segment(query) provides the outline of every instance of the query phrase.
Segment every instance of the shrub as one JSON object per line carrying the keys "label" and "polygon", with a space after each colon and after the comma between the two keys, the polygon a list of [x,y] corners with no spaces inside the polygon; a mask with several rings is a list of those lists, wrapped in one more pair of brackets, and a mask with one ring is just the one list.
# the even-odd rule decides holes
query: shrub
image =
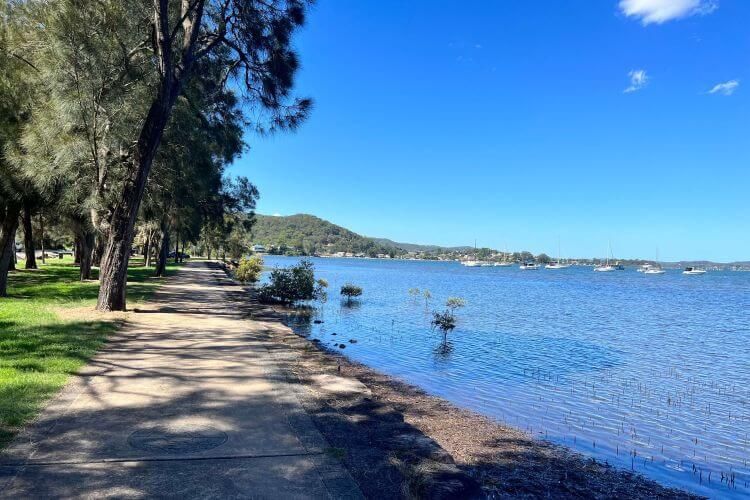
{"label": "shrub", "polygon": [[261,302],[277,302],[287,304],[292,304],[299,301],[316,299],[319,288],[316,284],[314,273],[314,266],[312,262],[308,260],[303,260],[299,264],[286,268],[277,268],[271,271],[269,284],[260,287],[258,291],[258,297]]}
{"label": "shrub", "polygon": [[247,283],[254,283],[259,280],[263,267],[263,261],[261,257],[257,255],[254,255],[248,258],[242,258],[234,273],[235,278],[244,284]]}
{"label": "shrub", "polygon": [[347,302],[351,302],[354,297],[358,297],[362,295],[363,291],[361,287],[348,283],[341,287],[340,292],[341,296],[347,297]]}
{"label": "shrub", "polygon": [[451,331],[456,328],[456,319],[454,315],[451,311],[447,310],[443,312],[433,312],[433,318],[431,322],[434,328],[438,328],[443,332],[444,338],[444,343],[447,339],[447,334]]}
{"label": "shrub", "polygon": [[446,302],[446,310],[443,312],[434,311],[431,323],[433,327],[441,330],[443,334],[443,343],[447,343],[447,334],[456,328],[456,320],[455,313],[456,309],[460,308],[465,306],[465,300],[458,297],[450,297]]}
{"label": "shrub", "polygon": [[453,312],[457,309],[465,306],[466,303],[465,300],[459,297],[449,297],[446,302],[446,307]]}

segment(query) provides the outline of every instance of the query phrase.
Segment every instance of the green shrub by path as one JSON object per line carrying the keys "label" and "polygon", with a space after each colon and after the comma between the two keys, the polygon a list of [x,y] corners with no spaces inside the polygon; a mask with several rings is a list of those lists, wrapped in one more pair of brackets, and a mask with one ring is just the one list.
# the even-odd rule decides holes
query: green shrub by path
{"label": "green shrub by path", "polygon": [[248,258],[242,258],[237,268],[234,272],[235,278],[242,283],[254,283],[259,280],[263,269],[263,259],[258,255],[253,255]]}
{"label": "green shrub by path", "polygon": [[[10,273],[9,297],[0,299],[0,448],[6,444],[23,424],[33,418],[43,403],[57,392],[72,374],[85,364],[120,323],[98,316],[91,320],[80,319],[80,315],[73,315],[76,319],[65,318],[62,310],[95,306],[98,290],[98,281],[80,282],[77,268],[69,257],[62,260],[50,260],[38,270],[21,270]],[[153,269],[139,266],[136,260],[128,273],[128,299],[131,304],[149,298],[160,280],[152,278]],[[175,265],[168,267],[168,272],[174,272]],[[18,267],[23,268],[22,260]]]}

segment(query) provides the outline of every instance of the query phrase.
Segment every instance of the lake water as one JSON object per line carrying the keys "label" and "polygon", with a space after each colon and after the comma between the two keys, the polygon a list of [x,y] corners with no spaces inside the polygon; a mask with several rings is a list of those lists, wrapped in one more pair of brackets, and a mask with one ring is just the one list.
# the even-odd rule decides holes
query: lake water
{"label": "lake water", "polygon": [[[683,276],[679,270],[668,270],[665,275],[647,275],[631,270],[595,274],[589,266],[559,270],[521,271],[518,267],[466,268],[454,262],[397,261],[354,259],[313,259],[317,276],[330,281],[329,298],[317,314],[325,321],[319,324],[289,318],[297,332],[330,346],[344,342],[347,356],[453,402],[619,467],[636,470],[663,483],[715,497],[750,497],[750,272],[711,272],[701,276]],[[451,295],[466,299],[466,306],[458,311],[458,327],[448,336],[449,346],[441,348],[442,336],[430,327],[431,311],[441,308]],[[338,289],[347,281],[361,286],[365,293],[356,304],[347,307],[339,300]],[[299,259],[267,256],[266,266],[289,266]],[[428,303],[407,293],[410,288],[428,289],[432,296]]]}

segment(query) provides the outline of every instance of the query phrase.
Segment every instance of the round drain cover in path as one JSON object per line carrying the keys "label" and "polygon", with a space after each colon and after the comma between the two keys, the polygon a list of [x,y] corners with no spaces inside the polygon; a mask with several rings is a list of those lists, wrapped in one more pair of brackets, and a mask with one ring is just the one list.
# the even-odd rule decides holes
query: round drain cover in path
{"label": "round drain cover in path", "polygon": [[183,454],[203,451],[218,447],[225,443],[228,438],[227,433],[208,426],[179,427],[175,426],[158,426],[133,432],[128,439],[129,445],[134,448],[145,451],[158,453]]}

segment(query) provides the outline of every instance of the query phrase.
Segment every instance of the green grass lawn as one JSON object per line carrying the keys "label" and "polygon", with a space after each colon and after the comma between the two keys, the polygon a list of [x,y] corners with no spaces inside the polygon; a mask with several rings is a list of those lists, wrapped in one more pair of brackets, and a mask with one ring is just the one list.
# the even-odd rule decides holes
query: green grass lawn
{"label": "green grass lawn", "polygon": [[[57,313],[64,309],[94,307],[98,292],[98,281],[82,283],[78,280],[78,268],[74,266],[70,257],[62,260],[49,260],[37,270],[22,270],[24,261],[18,263],[19,271],[11,272],[7,298],[0,298],[0,448],[4,447],[23,424],[32,419],[45,401],[56,393],[71,375],[89,360],[111,332],[119,326],[119,322],[92,315],[92,319],[85,319],[85,314],[66,315]],[[148,298],[160,282],[158,278],[153,278],[153,268],[144,268],[142,260],[133,259],[129,270],[127,295],[129,307]],[[168,274],[173,273],[176,267],[173,263],[167,269]]]}

